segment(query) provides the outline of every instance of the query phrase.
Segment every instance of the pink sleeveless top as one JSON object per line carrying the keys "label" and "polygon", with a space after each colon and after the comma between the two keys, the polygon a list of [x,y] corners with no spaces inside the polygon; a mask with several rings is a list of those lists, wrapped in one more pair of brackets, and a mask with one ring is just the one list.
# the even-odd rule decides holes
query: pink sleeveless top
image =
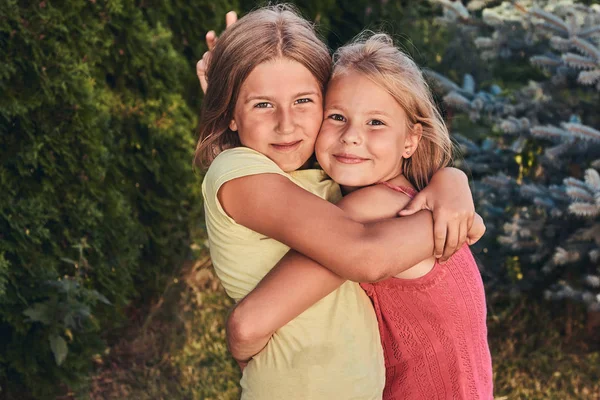
{"label": "pink sleeveless top", "polygon": [[[466,244],[443,265],[436,262],[432,270],[424,276],[414,279],[391,278],[375,283],[365,283],[361,285],[373,302],[378,321],[386,368],[386,381],[383,400],[480,399],[493,399],[493,387],[491,358],[487,340],[486,311],[484,288],[477,265]],[[416,192],[412,189],[383,183],[392,189],[406,194],[412,198]]]}

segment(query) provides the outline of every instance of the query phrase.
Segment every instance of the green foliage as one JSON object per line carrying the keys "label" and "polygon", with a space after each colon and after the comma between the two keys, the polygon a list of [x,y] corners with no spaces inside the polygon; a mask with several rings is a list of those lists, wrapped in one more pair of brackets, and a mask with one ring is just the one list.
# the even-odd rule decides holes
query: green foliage
{"label": "green foliage", "polygon": [[[151,322],[139,327],[133,322],[125,339],[113,347],[92,378],[92,391],[78,393],[78,398],[89,400],[117,399],[148,400],[167,398],[174,400],[204,399],[234,400],[240,397],[239,381],[241,376],[239,369],[227,350],[225,342],[225,321],[232,303],[209,266],[200,261],[180,275],[177,283],[170,286],[161,299],[161,306],[153,312]],[[596,400],[600,385],[600,352],[597,346],[588,344],[583,323],[584,307],[567,307],[559,303],[549,305],[529,298],[511,299],[501,295],[490,297],[488,312],[488,327],[490,348],[494,365],[494,390],[496,399],[569,400]]]}
{"label": "green foliage", "polygon": [[49,398],[62,392],[65,384],[75,388],[89,371],[92,356],[105,348],[101,337],[125,322],[123,310],[133,299],[147,300],[156,294],[189,253],[190,219],[199,214],[201,205],[191,167],[199,89],[195,81],[194,66],[204,50],[204,35],[233,4],[224,0],[216,7],[210,0],[191,6],[184,2],[150,2],[116,1],[24,2],[9,0],[0,3],[0,98],[0,308],[0,331],[4,339],[0,348],[0,385],[4,394],[30,392],[37,398]]}
{"label": "green foliage", "polygon": [[[489,285],[496,290],[510,290],[514,293],[531,292],[556,300],[567,299],[583,302],[593,312],[600,312],[600,205],[598,193],[600,189],[600,135],[597,108],[600,98],[600,9],[567,1],[559,3],[523,1],[518,4],[507,2],[490,6],[480,1],[469,2],[466,8],[460,3],[437,0],[444,8],[443,22],[455,26],[464,38],[473,40],[482,58],[494,63],[530,64],[519,68],[525,71],[537,69],[536,81],[529,81],[535,74],[514,75],[504,90],[474,91],[479,71],[465,77],[473,84],[461,87],[445,77],[434,73],[430,75],[449,106],[459,113],[467,114],[473,122],[492,128],[493,134],[480,145],[463,137],[457,136],[467,155],[465,165],[474,172],[476,196],[480,199],[480,209],[488,223],[488,240],[482,242],[488,252],[482,255]],[[507,82],[507,75],[493,83]]]}

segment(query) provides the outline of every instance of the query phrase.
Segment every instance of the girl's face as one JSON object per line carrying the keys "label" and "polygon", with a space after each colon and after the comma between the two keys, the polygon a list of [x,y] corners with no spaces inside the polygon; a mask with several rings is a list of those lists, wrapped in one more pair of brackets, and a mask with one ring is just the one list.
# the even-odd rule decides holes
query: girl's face
{"label": "girl's face", "polygon": [[409,133],[407,117],[403,109],[389,93],[362,74],[353,71],[341,75],[330,81],[327,91],[324,118],[316,145],[316,154],[320,165],[331,178],[348,190],[389,180],[401,174],[402,170],[403,158],[413,154],[421,135]]}
{"label": "girl's face", "polygon": [[285,58],[280,58],[258,65],[249,75],[242,85],[234,110],[234,116],[229,126],[233,131],[237,131],[242,145],[253,149],[265,155],[276,163],[283,171],[290,172],[298,169],[304,165],[314,152],[315,142],[323,116],[322,93],[318,82],[308,69],[298,62]]}

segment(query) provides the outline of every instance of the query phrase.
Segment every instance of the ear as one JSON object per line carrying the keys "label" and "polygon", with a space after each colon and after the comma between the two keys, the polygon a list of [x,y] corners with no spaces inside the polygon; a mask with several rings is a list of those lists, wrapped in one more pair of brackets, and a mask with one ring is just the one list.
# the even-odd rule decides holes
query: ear
{"label": "ear", "polygon": [[236,123],[234,119],[232,119],[229,124],[229,129],[234,132],[238,130],[237,124]]}
{"label": "ear", "polygon": [[405,145],[403,155],[404,158],[407,159],[411,157],[417,149],[419,143],[422,137],[423,129],[422,124],[418,123],[415,123],[412,128],[409,132],[405,140]]}

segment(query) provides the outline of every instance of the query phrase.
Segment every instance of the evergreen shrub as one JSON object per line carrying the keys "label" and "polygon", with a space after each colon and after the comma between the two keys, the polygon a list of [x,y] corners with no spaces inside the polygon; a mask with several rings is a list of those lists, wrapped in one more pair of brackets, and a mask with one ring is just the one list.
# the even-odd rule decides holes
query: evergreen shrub
{"label": "evergreen shrub", "polygon": [[148,303],[189,253],[190,221],[201,209],[198,186],[191,169],[199,91],[195,76],[195,64],[204,50],[204,34],[208,29],[221,26],[224,13],[232,7],[231,1],[135,1],[121,0],[26,1],[6,0],[0,2],[0,199],[0,388],[5,396],[49,398],[81,383],[90,368],[94,355],[103,351],[108,334],[124,322],[124,309],[134,300]]}
{"label": "evergreen shrub", "polygon": [[440,22],[460,28],[463,40],[473,40],[481,57],[491,62],[533,67],[538,70],[539,77],[532,81],[528,75],[513,75],[511,88],[488,84],[489,89],[476,88],[480,71],[474,70],[467,74],[461,86],[442,74],[429,72],[433,83],[444,95],[447,106],[478,124],[489,127],[490,134],[485,140],[473,141],[457,136],[466,154],[466,166],[475,176],[476,196],[489,228],[483,265],[490,287],[517,295],[525,292],[556,300],[567,299],[585,304],[592,314],[600,311],[600,162],[600,7],[568,1],[524,1],[514,2],[474,1],[466,3],[437,0],[445,10]]}

